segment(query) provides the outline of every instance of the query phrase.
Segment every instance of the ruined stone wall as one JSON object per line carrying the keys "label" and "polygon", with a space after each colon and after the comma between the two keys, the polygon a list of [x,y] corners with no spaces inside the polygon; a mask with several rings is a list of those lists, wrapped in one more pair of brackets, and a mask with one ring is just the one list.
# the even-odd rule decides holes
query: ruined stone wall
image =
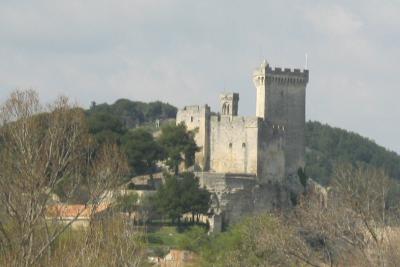
{"label": "ruined stone wall", "polygon": [[199,177],[200,185],[205,187],[211,192],[212,206],[212,211],[216,214],[222,215],[222,224],[227,225],[238,222],[244,216],[262,212],[270,212],[276,209],[283,209],[291,206],[289,193],[282,184],[272,182],[262,185],[258,184],[254,175],[214,173],[205,172],[203,173],[196,173],[196,176]]}
{"label": "ruined stone wall", "polygon": [[200,185],[205,187],[211,192],[212,208],[213,213],[222,215],[222,223],[226,225],[237,222],[240,218],[247,214],[250,214],[253,210],[254,205],[252,201],[253,200],[252,193],[253,189],[256,185],[255,176],[238,175],[219,173],[198,173],[197,176],[199,177]]}
{"label": "ruined stone wall", "polygon": [[258,150],[258,133],[261,122],[260,118],[254,117],[230,116],[211,116],[210,123],[210,170],[220,173],[234,173],[257,174]]}
{"label": "ruined stone wall", "polygon": [[195,140],[197,145],[200,147],[200,151],[196,153],[195,158],[195,170],[207,170],[209,166],[208,164],[209,160],[209,126],[210,110],[209,106],[197,106],[187,106],[177,112],[176,123],[178,124],[184,122],[188,130],[196,130]]}

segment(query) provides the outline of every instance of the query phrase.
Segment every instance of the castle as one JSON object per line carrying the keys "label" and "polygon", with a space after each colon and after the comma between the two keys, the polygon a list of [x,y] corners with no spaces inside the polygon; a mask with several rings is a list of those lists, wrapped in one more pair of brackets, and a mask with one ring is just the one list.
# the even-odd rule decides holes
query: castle
{"label": "castle", "polygon": [[[305,140],[305,97],[309,74],[308,70],[272,68],[265,60],[253,73],[253,81],[256,88],[256,116],[238,116],[239,95],[235,93],[224,93],[220,95],[220,113],[212,113],[208,105],[200,106],[187,106],[177,112],[176,123],[186,123],[188,130],[196,130],[195,140],[200,149],[195,158],[195,170],[202,184],[215,194],[214,200],[216,209],[223,213],[226,221],[231,221],[247,212],[276,206],[279,201],[275,199],[276,192],[271,189],[272,185],[283,184],[288,177],[295,176],[299,168],[304,168]],[[266,200],[264,194],[271,196]],[[239,197],[240,204],[234,200]],[[239,208],[232,207],[237,204]],[[231,209],[240,209],[235,211]]]}

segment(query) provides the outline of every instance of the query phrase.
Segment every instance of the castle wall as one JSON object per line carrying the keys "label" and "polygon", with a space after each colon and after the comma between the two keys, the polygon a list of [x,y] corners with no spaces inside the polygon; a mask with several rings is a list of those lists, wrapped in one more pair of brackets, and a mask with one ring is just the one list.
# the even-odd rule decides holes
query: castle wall
{"label": "castle wall", "polygon": [[287,98],[288,114],[288,120],[287,124],[288,126],[285,135],[286,171],[288,175],[296,174],[299,167],[304,168],[305,164],[305,96],[305,92],[306,82],[299,82],[290,86],[289,85]]}
{"label": "castle wall", "polygon": [[184,122],[188,130],[196,130],[195,140],[198,147],[200,147],[200,151],[196,153],[195,158],[195,170],[208,170],[209,150],[209,125],[210,109],[207,105],[201,106],[195,105],[197,106],[187,106],[177,112],[176,123],[178,124]]}
{"label": "castle wall", "polygon": [[261,120],[256,117],[226,116],[211,116],[210,121],[210,170],[220,173],[234,173],[257,174],[258,142],[258,133]]}
{"label": "castle wall", "polygon": [[259,133],[261,137],[260,136],[259,149],[259,171],[258,180],[260,184],[265,184],[273,182],[277,182],[283,179],[286,173],[285,169],[285,165],[286,159],[284,151],[285,141],[283,128],[264,122],[262,128]]}
{"label": "castle wall", "polygon": [[305,131],[305,88],[308,81],[308,71],[302,72],[298,70],[291,71],[290,69],[281,70],[280,68],[267,69],[266,86],[267,104],[267,120],[275,129],[278,128],[283,134],[284,140],[284,144],[283,148],[285,153],[285,175],[291,175],[296,173],[299,167],[304,167]]}

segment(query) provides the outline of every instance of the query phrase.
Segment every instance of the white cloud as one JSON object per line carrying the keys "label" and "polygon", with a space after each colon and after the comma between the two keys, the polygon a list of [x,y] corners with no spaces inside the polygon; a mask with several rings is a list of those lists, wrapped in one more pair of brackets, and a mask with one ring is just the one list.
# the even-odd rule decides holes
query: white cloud
{"label": "white cloud", "polygon": [[327,35],[349,35],[356,34],[360,29],[364,25],[360,17],[347,10],[343,7],[338,5],[320,5],[315,7],[312,7],[306,10],[305,15],[306,19],[310,21],[314,28],[320,32]]}

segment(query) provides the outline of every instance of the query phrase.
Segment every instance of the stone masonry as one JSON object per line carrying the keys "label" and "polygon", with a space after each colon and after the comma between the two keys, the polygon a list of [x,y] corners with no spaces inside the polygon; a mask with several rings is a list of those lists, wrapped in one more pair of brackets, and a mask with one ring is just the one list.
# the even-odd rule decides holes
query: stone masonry
{"label": "stone masonry", "polygon": [[201,184],[214,194],[213,202],[214,212],[223,214],[223,219],[225,223],[237,221],[241,216],[250,212],[268,210],[282,206],[283,202],[288,202],[289,193],[282,190],[290,177],[296,176],[298,168],[304,168],[305,138],[305,97],[309,74],[308,70],[272,68],[265,60],[253,73],[253,81],[257,91],[256,98],[256,116],[238,116],[239,95],[235,93],[224,93],[220,95],[220,112],[214,115],[208,106],[187,106],[177,112],[176,123],[186,123],[188,130],[196,130],[196,143],[200,147],[200,151],[196,153],[195,170],[200,178]]}

